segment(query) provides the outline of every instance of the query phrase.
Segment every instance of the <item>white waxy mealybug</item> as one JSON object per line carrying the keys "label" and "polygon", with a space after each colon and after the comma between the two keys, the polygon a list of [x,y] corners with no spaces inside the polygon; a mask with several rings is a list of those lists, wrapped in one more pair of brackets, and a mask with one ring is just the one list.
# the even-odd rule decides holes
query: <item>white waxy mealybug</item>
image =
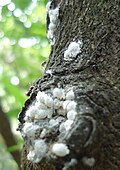
{"label": "white waxy mealybug", "polygon": [[51,97],[47,95],[44,97],[44,102],[46,106],[52,108],[53,106],[53,101],[52,97]]}
{"label": "white waxy mealybug", "polygon": [[76,102],[72,101],[68,103],[67,107],[67,111],[74,110],[76,110]]}
{"label": "white waxy mealybug", "polygon": [[77,160],[73,158],[70,160],[70,161],[65,163],[63,169],[61,170],[67,170],[71,168],[69,167],[72,167],[76,165],[77,164]]}
{"label": "white waxy mealybug", "polygon": [[55,9],[49,11],[50,22],[52,23],[56,23],[56,21],[59,15],[59,8],[55,8]]}
{"label": "white waxy mealybug", "polygon": [[78,55],[81,51],[82,42],[78,41],[79,42],[71,42],[68,47],[68,48],[64,53],[64,60],[66,60],[67,62],[67,60],[71,61],[73,59],[77,56],[77,53]]}
{"label": "white waxy mealybug", "polygon": [[33,123],[25,123],[23,129],[23,134],[24,134],[30,137],[34,137],[35,135],[36,130],[40,128],[39,127],[38,125],[34,125]]}
{"label": "white waxy mealybug", "polygon": [[33,106],[36,107],[37,110],[41,109],[46,110],[49,108],[43,103],[36,101],[35,105]]}
{"label": "white waxy mealybug", "polygon": [[48,114],[47,110],[44,110],[41,109],[37,111],[39,112],[35,115],[35,119],[42,119],[46,118]]}
{"label": "white waxy mealybug", "polygon": [[34,150],[30,151],[27,156],[27,159],[30,160],[35,163],[39,163],[45,156],[47,151],[48,151],[48,148],[45,142],[43,142],[45,141],[41,139],[39,140],[35,140],[34,143]]}
{"label": "white waxy mealybug", "polygon": [[63,103],[63,109],[66,110],[68,105],[71,101],[69,100],[65,100]]}
{"label": "white waxy mealybug", "polygon": [[52,152],[56,155],[60,157],[63,157],[69,154],[70,152],[70,151],[67,146],[66,144],[62,143],[55,143],[52,148]]}
{"label": "white waxy mealybug", "polygon": [[42,138],[44,138],[47,132],[48,131],[44,128],[41,133],[40,136]]}
{"label": "white waxy mealybug", "polygon": [[43,92],[39,91],[37,94],[36,98],[38,102],[44,103],[44,97],[47,95]]}
{"label": "white waxy mealybug", "polygon": [[73,123],[73,120],[66,120],[64,123],[64,127],[66,131],[70,130]]}
{"label": "white waxy mealybug", "polygon": [[50,127],[51,126],[55,126],[58,125],[58,121],[54,120],[56,119],[51,119],[49,122]]}
{"label": "white waxy mealybug", "polygon": [[67,92],[66,97],[67,100],[73,100],[74,98],[74,94],[73,90],[69,90],[71,91]]}
{"label": "white waxy mealybug", "polygon": [[82,160],[84,164],[91,167],[94,166],[95,162],[95,159],[92,157],[93,158],[83,157]]}
{"label": "white waxy mealybug", "polygon": [[65,132],[66,128],[65,130],[64,122],[62,123],[61,123],[59,127],[59,131],[62,133]]}
{"label": "white waxy mealybug", "polygon": [[48,111],[47,118],[51,119],[50,118],[52,117],[53,113],[53,109],[48,109],[47,113]]}
{"label": "white waxy mealybug", "polygon": [[34,151],[35,149],[35,155],[36,153],[38,160],[39,158],[39,161],[44,157],[48,149],[48,148],[44,140],[40,139],[41,140],[35,140]]}
{"label": "white waxy mealybug", "polygon": [[51,1],[49,1],[46,5],[46,11],[49,12],[51,4]]}
{"label": "white waxy mealybug", "polygon": [[[51,45],[54,45],[55,39],[53,35],[53,31],[52,30],[48,30],[47,35],[47,36],[50,41]],[[47,73],[51,75],[53,74]]]}
{"label": "white waxy mealybug", "polygon": [[33,106],[29,108],[26,112],[26,117],[34,118],[35,117],[35,113],[36,115],[38,111],[36,107],[33,105]]}
{"label": "white waxy mealybug", "polygon": [[70,120],[74,120],[77,114],[77,112],[73,110],[70,110],[67,114],[67,118]]}
{"label": "white waxy mealybug", "polygon": [[38,92],[37,97],[36,96],[37,101],[43,103],[47,106],[49,107],[53,107],[53,101],[52,97],[49,96],[43,92]]}
{"label": "white waxy mealybug", "polygon": [[56,98],[54,100],[54,107],[55,109],[59,109],[62,105],[62,102]]}
{"label": "white waxy mealybug", "polygon": [[27,159],[31,161],[34,161],[35,157],[34,159],[35,155],[35,151],[33,149],[31,152],[30,150],[27,156]]}
{"label": "white waxy mealybug", "polygon": [[56,29],[56,25],[52,23],[49,24],[49,29],[54,31]]}
{"label": "white waxy mealybug", "polygon": [[[52,38],[51,35],[52,37],[51,32],[52,31],[48,31],[47,36],[49,37],[47,38]],[[44,73],[52,75],[52,70],[46,70],[46,72]]]}
{"label": "white waxy mealybug", "polygon": [[54,89],[53,90],[53,97],[55,97],[59,99],[65,98],[64,97],[64,90],[61,88],[56,88]]}
{"label": "white waxy mealybug", "polygon": [[68,50],[72,52],[72,51],[76,51],[74,52],[78,51],[79,53],[80,48],[80,44],[77,42],[71,42],[68,47]]}
{"label": "white waxy mealybug", "polygon": [[54,32],[56,31],[56,27],[59,14],[59,8],[51,9],[50,11],[50,5],[52,4],[49,3],[46,8],[47,8],[47,11],[49,15],[50,23],[48,27],[47,37],[49,38],[51,45],[54,45],[55,41]]}

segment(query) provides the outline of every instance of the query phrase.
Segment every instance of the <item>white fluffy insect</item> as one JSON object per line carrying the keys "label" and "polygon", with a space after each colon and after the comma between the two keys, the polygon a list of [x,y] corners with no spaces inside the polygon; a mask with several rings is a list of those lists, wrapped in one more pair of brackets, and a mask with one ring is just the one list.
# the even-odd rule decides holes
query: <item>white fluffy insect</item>
{"label": "white fluffy insect", "polygon": [[[53,32],[52,34],[49,30],[47,34],[47,35],[49,39],[54,37],[50,37],[53,36]],[[52,70],[46,70],[46,72],[44,73],[52,75]]]}
{"label": "white fluffy insect", "polygon": [[80,50],[80,46],[79,42],[71,42],[68,47],[68,50],[72,52],[73,51],[79,51]]}
{"label": "white fluffy insect", "polygon": [[48,111],[47,118],[51,119],[53,114],[53,109],[48,109],[47,113]]}
{"label": "white fluffy insect", "polygon": [[54,99],[55,97],[59,99],[65,98],[64,97],[64,90],[61,88],[54,88],[53,91],[53,95]]}
{"label": "white fluffy insect", "polygon": [[46,11],[49,12],[51,4],[51,1],[49,1],[46,5]]}
{"label": "white fluffy insect", "polygon": [[[40,102],[36,101],[34,106],[36,109],[37,110],[44,109],[42,110],[47,110],[48,108],[45,104]],[[36,111],[36,113],[37,113],[37,112]]]}
{"label": "white fluffy insect", "polygon": [[56,23],[57,20],[59,15],[59,8],[54,8],[56,9],[49,10],[49,14],[50,22],[52,23]]}
{"label": "white fluffy insect", "polygon": [[70,101],[67,106],[67,111],[74,110],[76,110],[76,104],[77,106],[76,102],[72,101]]}
{"label": "white fluffy insect", "polygon": [[74,120],[77,114],[77,112],[73,110],[70,110],[67,114],[67,118],[70,120]]}
{"label": "white fluffy insect", "polygon": [[43,92],[41,92],[39,91],[36,97],[37,101],[40,103],[44,104],[48,107],[53,107],[53,101],[52,97],[49,96]]}
{"label": "white fluffy insect", "polygon": [[48,114],[47,110],[46,110],[40,109],[42,110],[38,110],[37,114],[35,115],[35,119],[42,119],[46,118]]}
{"label": "white fluffy insect", "polygon": [[67,145],[63,143],[55,143],[52,148],[52,152],[56,155],[60,157],[63,157],[69,154],[70,152],[70,150],[69,150]]}
{"label": "white fluffy insect", "polygon": [[61,123],[59,127],[59,131],[62,133],[65,132],[64,122],[62,123]]}
{"label": "white fluffy insect", "polygon": [[54,100],[54,107],[55,109],[59,109],[62,105],[62,101],[61,101],[56,98]]}
{"label": "white fluffy insect", "polygon": [[71,101],[69,100],[65,100],[63,103],[63,109],[66,110],[68,105]]}
{"label": "white fluffy insect", "polygon": [[56,119],[52,119],[54,118],[50,119],[49,123],[50,127],[56,126],[60,124],[59,123],[63,120],[63,117],[60,116]]}
{"label": "white fluffy insect", "polygon": [[54,45],[55,41],[54,33],[56,29],[56,26],[59,14],[59,8],[51,9],[50,11],[50,5],[52,4],[48,3],[47,8],[46,6],[49,15],[50,23],[48,27],[48,29],[47,36],[50,41],[51,45]]}
{"label": "white fluffy insect", "polygon": [[84,164],[91,167],[94,166],[95,162],[95,159],[92,157],[93,158],[83,157],[82,160]]}
{"label": "white fluffy insect", "polygon": [[62,170],[67,170],[71,167],[77,164],[77,160],[73,158],[68,162],[66,162]]}
{"label": "white fluffy insect", "polygon": [[54,120],[56,119],[52,119],[49,121],[49,125],[52,126],[50,127],[58,125],[58,121]]}
{"label": "white fluffy insect", "polygon": [[30,150],[27,156],[27,159],[31,161],[34,161],[35,157],[35,151],[33,149],[31,152]]}
{"label": "white fluffy insect", "polygon": [[45,141],[41,139],[39,140],[35,140],[34,151],[35,149],[35,155],[37,156],[37,160],[34,162],[38,162],[44,157],[45,157],[47,150],[48,152],[48,147],[45,142]]}
{"label": "white fluffy insect", "polygon": [[36,130],[39,129],[39,126],[32,123],[25,123],[23,129],[23,134],[27,135],[29,137],[33,137],[34,138]]}
{"label": "white fluffy insect", "polygon": [[43,92],[39,91],[37,94],[36,98],[38,102],[44,103],[44,97],[47,95]]}
{"label": "white fluffy insect", "polygon": [[64,127],[66,131],[69,131],[71,129],[73,122],[73,120],[66,120],[64,123]]}
{"label": "white fluffy insect", "polygon": [[59,131],[62,133],[66,131],[69,131],[71,129],[73,122],[73,120],[66,120],[66,121],[60,124]]}
{"label": "white fluffy insect", "polygon": [[52,108],[54,103],[53,99],[51,99],[53,98],[47,95],[45,95],[44,98],[44,102],[46,106]]}
{"label": "white fluffy insect", "polygon": [[81,48],[82,42],[78,41],[79,42],[71,42],[68,47],[68,48],[64,53],[64,60],[69,60],[70,61],[76,57],[78,53],[79,54],[81,52]]}
{"label": "white fluffy insect", "polygon": [[41,133],[40,136],[40,138],[44,138],[47,132],[48,131],[44,128]]}
{"label": "white fluffy insect", "polygon": [[53,30],[48,30],[47,34],[47,38],[50,40],[50,44],[53,45],[54,45],[55,41],[55,38],[53,34]]}
{"label": "white fluffy insect", "polygon": [[50,23],[49,26],[49,30],[54,31],[56,29],[56,25],[54,23]]}
{"label": "white fluffy insect", "polygon": [[33,104],[26,112],[26,117],[34,118],[35,117],[35,113],[36,115],[38,111],[37,106],[36,108]]}
{"label": "white fluffy insect", "polygon": [[74,94],[73,90],[69,90],[71,91],[67,92],[66,96],[66,100],[73,100],[74,98]]}

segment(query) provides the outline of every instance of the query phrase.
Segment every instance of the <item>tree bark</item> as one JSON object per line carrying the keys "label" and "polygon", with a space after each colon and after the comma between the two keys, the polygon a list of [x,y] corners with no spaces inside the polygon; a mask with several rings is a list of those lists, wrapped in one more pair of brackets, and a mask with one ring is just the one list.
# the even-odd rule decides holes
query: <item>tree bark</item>
{"label": "tree bark", "polygon": [[[4,140],[6,145],[8,148],[13,146],[17,145],[17,142],[12,132],[11,128],[10,123],[6,114],[2,109],[1,104],[0,105],[0,132],[3,137]],[[19,151],[20,150],[16,150],[16,151],[11,152],[11,154],[16,162],[19,168],[20,168],[20,163],[21,165],[20,160],[20,155],[21,155]]]}
{"label": "tree bark", "polygon": [[[120,92],[120,79],[119,42],[120,38],[119,29],[119,17],[120,1],[118,0],[53,0],[50,7],[53,9],[59,6],[59,21],[57,25],[57,28],[54,33],[55,39],[55,44],[51,46],[51,52],[46,70],[51,70],[51,75],[45,72],[44,76],[35,83],[33,89],[30,90],[29,97],[21,111],[19,118],[21,123],[20,126],[24,126],[24,119],[26,111],[32,104],[36,97],[38,91],[43,91],[47,93],[51,88],[60,87],[66,90],[72,87],[75,94],[75,100],[77,104],[77,112],[81,114],[75,119],[75,124],[70,132],[70,136],[65,140],[71,149],[71,157],[75,157],[78,163],[69,169],[78,170],[119,170],[120,166]],[[31,169],[32,170],[62,170],[63,167],[68,158],[59,158],[54,161],[45,159],[39,163],[35,164],[27,160],[28,147],[25,143],[22,156],[22,166],[23,170]],[[82,43],[81,52],[74,58],[69,61],[64,60],[64,53],[71,42],[80,40]],[[94,158],[95,162],[92,166],[84,162],[84,158]],[[88,132],[84,133],[87,127]]]}

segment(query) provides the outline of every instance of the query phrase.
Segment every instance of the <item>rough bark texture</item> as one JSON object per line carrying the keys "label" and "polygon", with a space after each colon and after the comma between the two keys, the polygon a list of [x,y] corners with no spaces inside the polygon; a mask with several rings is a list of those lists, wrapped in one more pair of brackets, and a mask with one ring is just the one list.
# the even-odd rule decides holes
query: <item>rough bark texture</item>
{"label": "rough bark texture", "polygon": [[[76,145],[73,149],[78,162],[76,166],[70,169],[77,170],[120,170],[120,63],[119,59],[120,55],[119,50],[119,42],[120,38],[119,29],[120,23],[119,18],[120,0],[60,0],[53,0],[52,5],[56,6],[60,3],[60,11],[59,22],[55,36],[56,41],[54,46],[52,46],[50,57],[46,70],[52,70],[52,75],[46,74],[36,82],[33,89],[31,90],[29,99],[26,102],[19,116],[19,120],[23,123],[23,119],[28,106],[33,102],[38,91],[46,91],[53,87],[56,87],[58,84],[65,89],[73,86],[75,94],[75,99],[77,103],[77,111],[83,113],[76,121],[77,129],[75,126],[71,132],[71,138],[67,141],[70,146]],[[55,163],[43,161],[42,163],[36,164],[26,160],[27,146],[24,147],[22,158],[22,166],[24,170],[57,170],[62,169],[64,158]],[[68,46],[72,41],[83,40],[82,52],[72,61],[64,61],[64,52]],[[81,159],[85,156],[95,158],[95,162],[94,166],[90,167],[84,164]],[[85,135],[84,130],[87,126],[89,129],[89,133]],[[82,126],[78,126],[80,121],[82,121]]]}

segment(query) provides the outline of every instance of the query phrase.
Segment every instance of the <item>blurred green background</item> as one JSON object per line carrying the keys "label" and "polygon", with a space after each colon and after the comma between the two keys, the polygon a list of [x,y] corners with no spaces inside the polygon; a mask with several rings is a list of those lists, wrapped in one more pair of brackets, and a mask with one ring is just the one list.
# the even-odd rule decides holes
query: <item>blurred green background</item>
{"label": "blurred green background", "polygon": [[[23,142],[19,132],[16,131],[18,123],[17,118],[19,112],[24,103],[27,98],[25,94],[29,88],[32,83],[43,75],[44,69],[41,64],[45,61],[47,61],[49,56],[50,48],[46,35],[46,11],[45,6],[47,2],[46,0],[0,0],[0,104],[3,111],[8,117],[9,122],[10,121],[12,132],[16,138],[17,142],[16,146],[9,148],[7,148],[5,139],[3,137],[0,132],[0,170],[18,170],[17,164],[12,157],[10,153],[17,149],[21,149],[22,143]],[[4,124],[7,122],[3,122]],[[0,129],[2,125],[1,123]]]}

